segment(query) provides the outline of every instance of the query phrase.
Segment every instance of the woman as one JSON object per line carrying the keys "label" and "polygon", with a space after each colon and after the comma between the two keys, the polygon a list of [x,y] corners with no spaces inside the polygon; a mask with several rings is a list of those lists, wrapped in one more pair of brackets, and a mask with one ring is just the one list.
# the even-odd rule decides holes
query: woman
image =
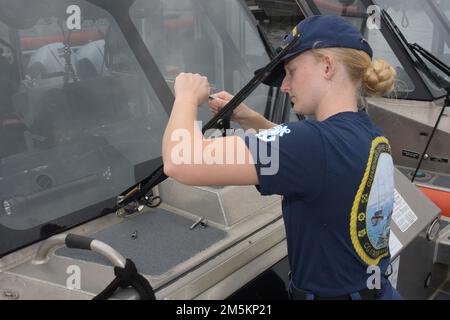
{"label": "woman", "polygon": [[[232,120],[239,122],[244,129],[270,129],[257,133],[213,139],[201,139],[199,143],[189,140],[191,155],[195,156],[208,150],[235,155],[241,153],[249,160],[244,164],[184,163],[175,157],[179,148],[176,136],[182,131],[193,137],[201,135],[195,125],[197,106],[208,100],[209,86],[207,79],[199,75],[182,74],[177,77],[175,85],[176,100],[163,140],[164,173],[182,183],[193,185],[256,185],[262,195],[278,194],[283,196],[282,207],[287,236],[288,254],[292,277],[289,290],[290,297],[296,299],[395,299],[400,297],[384,276],[389,264],[389,228],[393,206],[394,183],[393,178],[393,167],[389,144],[381,131],[371,122],[366,113],[358,112],[357,102],[362,92],[379,96],[393,91],[396,73],[394,69],[382,60],[372,61],[372,49],[353,25],[339,16],[315,16],[303,20],[284,41],[287,45],[298,32],[302,32],[302,41],[294,47],[284,60],[265,80],[266,84],[278,86],[291,97],[295,112],[305,115],[314,115],[316,119],[284,124],[277,126],[243,104],[234,111]],[[220,92],[209,103],[210,109],[216,112],[232,98],[227,92]]]}

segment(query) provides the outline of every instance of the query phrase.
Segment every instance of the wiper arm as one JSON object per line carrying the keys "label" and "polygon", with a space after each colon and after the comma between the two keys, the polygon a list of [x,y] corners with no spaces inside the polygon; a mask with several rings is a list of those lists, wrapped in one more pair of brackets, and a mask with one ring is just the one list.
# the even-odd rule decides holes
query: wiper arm
{"label": "wiper arm", "polygon": [[[282,60],[289,52],[302,38],[302,33],[298,33],[290,43],[272,59],[270,63],[258,71],[252,79],[226,104],[202,129],[203,134],[208,130],[214,128],[218,125],[220,126],[225,120],[230,117],[234,110],[250,95]],[[164,166],[162,162],[152,174],[130,189],[129,189],[119,196],[116,206],[111,209],[107,209],[103,210],[103,214],[114,212],[124,207],[132,202],[143,198],[148,195],[153,188],[168,178],[163,171]]]}
{"label": "wiper arm", "polygon": [[448,76],[450,71],[447,65],[425,49],[416,43],[412,44],[409,42],[390,16],[384,8],[382,14],[390,31],[397,37],[405,49],[405,51],[409,54],[417,69],[423,72],[427,77],[431,81],[438,87],[445,89],[450,86],[450,82],[444,78],[428,67],[422,58],[421,55]]}
{"label": "wiper arm", "polygon": [[[450,67],[431,53],[416,43],[415,43],[411,45],[411,48],[416,52],[423,56],[424,58],[430,62],[437,68],[449,77],[450,77]],[[449,85],[450,87],[450,82],[446,80],[439,75],[435,73],[435,75],[443,84],[442,86],[445,90]]]}
{"label": "wiper arm", "polygon": [[425,147],[418,164],[412,177],[411,182],[414,182],[415,179],[427,154],[430,145],[433,139],[446,108],[450,106],[450,81],[447,80],[428,67],[422,58],[423,57],[448,77],[450,77],[450,67],[439,59],[434,55],[416,43],[412,44],[409,43],[398,27],[394,22],[391,16],[383,8],[382,14],[386,21],[389,28],[393,34],[397,36],[403,44],[417,60],[416,67],[420,70],[437,86],[442,89],[446,90],[447,94],[442,108]]}

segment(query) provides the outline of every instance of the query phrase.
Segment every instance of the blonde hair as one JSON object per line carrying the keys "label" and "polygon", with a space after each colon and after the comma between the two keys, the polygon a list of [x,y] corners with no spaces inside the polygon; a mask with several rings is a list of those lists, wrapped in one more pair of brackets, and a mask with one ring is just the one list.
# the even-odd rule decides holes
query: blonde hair
{"label": "blonde hair", "polygon": [[394,90],[396,81],[397,73],[393,67],[383,59],[377,59],[372,62],[370,56],[366,53],[362,51],[348,48],[325,48],[321,49],[312,49],[311,51],[316,58],[323,58],[327,52],[332,52],[335,58],[344,65],[350,78],[355,84],[359,85],[363,94],[365,93],[371,96],[384,96],[389,94]]}

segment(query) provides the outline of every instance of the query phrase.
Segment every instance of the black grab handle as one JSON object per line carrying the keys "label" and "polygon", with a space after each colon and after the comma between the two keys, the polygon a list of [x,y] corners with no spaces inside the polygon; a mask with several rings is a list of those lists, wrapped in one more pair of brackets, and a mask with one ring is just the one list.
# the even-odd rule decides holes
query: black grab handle
{"label": "black grab handle", "polygon": [[87,250],[91,250],[91,244],[94,239],[87,237],[79,235],[72,234],[68,234],[65,240],[65,243],[66,247],[70,248]]}

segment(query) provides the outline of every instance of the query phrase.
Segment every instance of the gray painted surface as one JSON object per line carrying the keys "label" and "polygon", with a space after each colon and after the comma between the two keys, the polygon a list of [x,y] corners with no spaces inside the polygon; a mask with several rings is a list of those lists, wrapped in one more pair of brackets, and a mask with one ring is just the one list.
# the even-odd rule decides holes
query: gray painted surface
{"label": "gray painted surface", "polygon": [[[129,258],[134,262],[140,272],[150,275],[160,275],[177,265],[199,253],[226,236],[225,232],[210,226],[206,228],[198,227],[192,230],[188,229],[194,221],[179,216],[162,209],[155,209],[148,213],[137,215],[107,229],[94,234],[90,237],[107,243],[121,253],[124,257]],[[99,263],[105,265],[112,265],[105,258],[93,252],[84,250],[61,248],[56,251],[57,255]],[[132,238],[132,234],[137,232],[137,238]]]}

